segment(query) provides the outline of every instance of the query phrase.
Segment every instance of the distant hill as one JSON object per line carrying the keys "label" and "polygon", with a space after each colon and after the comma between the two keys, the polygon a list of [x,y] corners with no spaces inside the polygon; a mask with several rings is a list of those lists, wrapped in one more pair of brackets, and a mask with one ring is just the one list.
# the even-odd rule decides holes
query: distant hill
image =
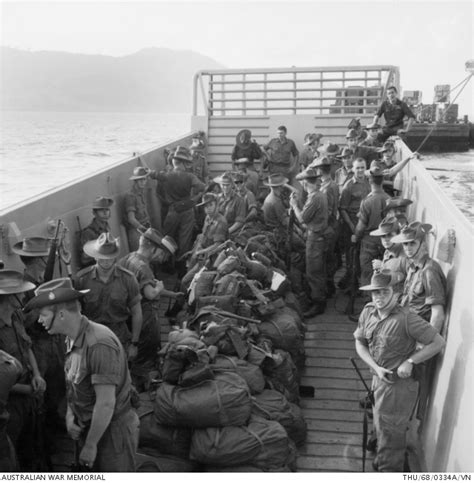
{"label": "distant hill", "polygon": [[0,110],[73,111],[189,112],[192,104],[192,80],[195,72],[202,69],[218,69],[224,67],[212,59],[192,51],[182,51],[159,48],[147,48],[128,56],[118,57],[47,51],[31,52],[1,46],[0,51],[1,74],[0,91]]}

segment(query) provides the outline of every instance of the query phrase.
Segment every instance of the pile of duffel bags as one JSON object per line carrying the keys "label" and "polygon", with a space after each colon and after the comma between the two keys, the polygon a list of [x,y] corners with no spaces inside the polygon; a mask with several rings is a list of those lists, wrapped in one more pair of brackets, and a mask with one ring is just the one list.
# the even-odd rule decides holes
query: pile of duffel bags
{"label": "pile of duffel bags", "polygon": [[272,263],[272,253],[264,243],[258,251],[258,243],[250,238],[244,248],[232,242],[213,259],[192,268],[192,276],[186,276],[187,303],[178,316],[180,329],[170,331],[167,344],[160,351],[160,381],[155,389],[140,395],[139,471],[295,471],[296,447],[304,443],[306,436],[306,424],[298,404],[300,375],[304,362],[304,327],[295,297],[281,263]]}

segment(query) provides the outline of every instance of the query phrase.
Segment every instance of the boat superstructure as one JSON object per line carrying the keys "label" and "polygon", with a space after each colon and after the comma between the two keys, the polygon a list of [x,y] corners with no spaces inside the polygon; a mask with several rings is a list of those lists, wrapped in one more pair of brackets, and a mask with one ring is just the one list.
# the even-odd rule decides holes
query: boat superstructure
{"label": "boat superstructure", "polygon": [[[289,136],[301,147],[305,133],[320,131],[326,141],[344,145],[348,123],[357,116],[363,124],[371,120],[389,85],[399,86],[399,70],[393,66],[359,66],[352,67],[223,70],[199,72],[194,79],[194,98],[191,129],[204,131],[207,136],[208,161],[211,172],[217,175],[231,166],[230,156],[237,132],[245,128],[250,129],[256,141],[262,144],[272,138],[278,125],[287,125]],[[413,200],[409,218],[430,223],[435,228],[429,239],[430,255],[439,261],[448,279],[448,295],[447,320],[442,334],[447,338],[446,350],[438,359],[438,367],[426,416],[421,425],[419,469],[430,471],[473,471],[472,452],[472,406],[473,328],[472,279],[474,228],[441,190],[418,160],[412,160],[396,180],[403,194]],[[353,329],[339,313],[339,319],[330,320],[332,326],[323,322],[308,334],[313,365],[307,370],[306,384],[317,384],[314,401],[303,401],[303,407],[314,421],[312,428],[314,440],[308,442],[298,464],[301,471],[360,471],[360,452],[356,448],[361,429],[351,430],[361,422],[355,417],[361,412],[354,406],[364,391],[355,374],[348,376],[347,363],[349,355],[355,355],[351,334]],[[67,229],[74,272],[76,267],[78,218],[83,227],[90,220],[92,200],[99,194],[115,198],[117,209],[112,211],[111,228],[115,234],[126,240],[120,214],[123,196],[129,188],[129,176],[135,166],[143,164],[153,169],[165,167],[165,149],[191,144],[191,132],[167,144],[117,163],[0,211],[0,257],[8,268],[22,269],[20,261],[11,251],[11,246],[25,236],[52,235],[57,220],[61,219]],[[156,181],[148,181],[147,194],[155,225],[160,226],[160,202],[156,194]],[[402,141],[397,141],[398,156],[405,156],[409,151]],[[333,452],[322,450],[331,445]],[[128,252],[124,241],[122,252]],[[334,386],[338,380],[342,389]],[[347,414],[347,420],[342,419],[341,414]],[[335,357],[339,347],[341,356]]]}

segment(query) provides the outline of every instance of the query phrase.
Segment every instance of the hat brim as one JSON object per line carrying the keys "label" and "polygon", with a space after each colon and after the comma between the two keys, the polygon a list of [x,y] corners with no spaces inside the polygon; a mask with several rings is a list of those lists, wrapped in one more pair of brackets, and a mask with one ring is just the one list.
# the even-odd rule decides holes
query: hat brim
{"label": "hat brim", "polygon": [[23,310],[26,312],[36,309],[42,308],[47,306],[56,305],[61,303],[65,303],[80,299],[90,291],[89,289],[80,291],[72,289],[64,289],[61,294],[53,299],[50,298],[51,292],[46,293],[42,293],[36,296],[29,301],[25,306]]}
{"label": "hat brim", "polygon": [[114,259],[118,257],[120,250],[119,246],[114,253],[108,254],[99,253],[95,247],[95,244],[96,240],[91,240],[93,241],[86,242],[86,243],[83,248],[84,253],[85,253],[89,256],[96,259]]}
{"label": "hat brim", "polygon": [[[310,179],[314,179],[321,178],[321,176],[308,176],[302,173],[296,175],[295,179],[298,180]],[[311,167],[315,167],[317,166],[313,166]]]}
{"label": "hat brim", "polygon": [[215,203],[218,201],[216,200],[209,200],[207,201],[202,201],[201,203],[197,204],[196,203],[196,207],[204,206],[211,203]]}
{"label": "hat brim", "polygon": [[359,290],[366,291],[371,291],[384,289],[392,286],[395,285],[396,282],[392,280],[388,285],[384,286],[380,286],[368,285],[359,287]]}
{"label": "hat brim", "polygon": [[45,257],[49,255],[49,250],[41,251],[36,252],[26,251],[21,248],[24,242],[20,242],[15,244],[12,248],[12,250],[15,254],[28,257]]}
{"label": "hat brim", "polygon": [[285,177],[281,181],[274,183],[276,182],[273,182],[263,181],[263,185],[270,187],[274,187],[283,186],[289,183],[289,179]]}
{"label": "hat brim", "polygon": [[369,232],[370,236],[383,236],[391,233],[391,231],[383,231],[379,229],[376,229],[376,230]]}
{"label": "hat brim", "polygon": [[145,179],[149,176],[147,175],[143,175],[139,176],[132,176],[128,179],[131,180],[136,180]]}
{"label": "hat brim", "polygon": [[33,283],[26,281],[22,281],[19,286],[15,287],[8,287],[0,288],[0,295],[4,295],[22,293],[30,291],[36,288],[36,287]]}
{"label": "hat brim", "polygon": [[112,200],[108,201],[106,206],[102,206],[94,205],[93,203],[92,208],[94,210],[111,209],[109,208],[113,205],[114,201],[111,199]]}
{"label": "hat brim", "polygon": [[416,235],[411,236],[407,236],[403,234],[399,234],[392,238],[391,242],[398,244],[403,243],[407,243],[412,242],[418,239],[422,240],[420,239],[422,238],[417,238]]}

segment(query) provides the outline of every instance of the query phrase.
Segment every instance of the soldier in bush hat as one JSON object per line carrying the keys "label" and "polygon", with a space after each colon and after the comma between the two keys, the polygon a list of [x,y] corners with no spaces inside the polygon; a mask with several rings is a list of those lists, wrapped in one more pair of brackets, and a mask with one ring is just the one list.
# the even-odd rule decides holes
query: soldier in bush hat
{"label": "soldier in bush hat", "polygon": [[334,178],[335,181],[338,186],[340,194],[342,191],[342,189],[347,180],[353,176],[352,165],[353,161],[353,157],[354,151],[347,147],[344,147],[339,155],[335,157],[342,161],[342,166],[336,170]]}
{"label": "soldier in bush hat", "polygon": [[[140,302],[141,298],[138,283],[134,275],[120,266],[116,262],[120,252],[119,240],[115,238],[109,233],[100,234],[98,239],[87,242],[84,247],[85,253],[95,259],[96,263],[78,272],[75,278],[75,285],[78,290],[91,290],[83,299],[83,314],[98,323],[105,325],[115,333],[127,352],[129,359],[135,359],[137,352],[137,347],[142,325],[142,314]],[[130,323],[131,334],[128,327]]]}
{"label": "soldier in bush hat", "polygon": [[233,162],[233,170],[235,167],[235,161],[242,158],[248,158],[248,169],[254,171],[255,171],[255,161],[261,159],[263,155],[262,151],[260,147],[255,140],[251,140],[252,134],[249,129],[243,129],[237,133],[236,138],[236,143],[232,151],[231,158]]}
{"label": "soldier in bush hat", "polygon": [[[354,334],[356,352],[374,373],[372,384],[375,402],[373,409],[377,444],[376,454],[373,464],[375,470],[383,472],[399,472],[404,471],[405,454],[407,450],[407,428],[416,404],[418,383],[413,376],[414,367],[422,362],[431,358],[442,350],[445,345],[444,340],[433,327],[415,313],[399,305],[397,295],[393,288],[400,281],[396,274],[388,269],[374,273],[368,285],[360,287],[361,290],[370,292],[372,301],[365,306],[359,318],[358,326]],[[416,350],[419,343],[424,344],[423,350]]]}
{"label": "soldier in bush hat", "polygon": [[[122,345],[116,335],[104,325],[93,322],[81,314],[79,301],[90,295],[89,290],[75,290],[69,278],[59,278],[41,285],[36,291],[36,296],[26,305],[25,310],[38,309],[40,314],[39,321],[50,335],[59,334],[66,336],[67,350],[65,365],[66,383],[68,387],[67,400],[66,427],[70,436],[79,442],[79,461],[89,471],[114,472],[129,472],[135,470],[135,454],[138,444],[138,417],[130,403],[131,383],[126,354]],[[99,251],[102,247],[97,244],[89,252]]]}
{"label": "soldier in bush hat", "polygon": [[257,203],[256,198],[252,191],[247,188],[245,183],[246,179],[246,175],[241,172],[233,172],[232,174],[236,192],[244,201],[245,209],[245,214],[246,212],[244,223],[255,221],[257,217]]}
{"label": "soldier in bush hat", "polygon": [[126,228],[129,248],[130,251],[136,250],[138,246],[138,241],[139,237],[137,233],[137,228],[144,229],[150,227],[149,207],[148,209],[145,193],[145,189],[149,172],[147,168],[140,166],[134,168],[132,176],[129,178],[133,183],[132,190],[125,195],[124,204],[124,214],[123,221]]}
{"label": "soldier in bush hat", "polygon": [[6,409],[10,416],[7,428],[8,435],[16,449],[21,471],[35,470],[33,466],[38,456],[34,444],[34,429],[37,423],[38,411],[42,403],[42,397],[46,389],[46,383],[40,372],[35,355],[32,349],[32,341],[25,331],[23,314],[17,297],[34,289],[35,285],[24,278],[21,272],[2,268],[0,272],[0,349],[15,357],[21,363],[23,370],[17,383],[11,389]]}
{"label": "soldier in bush hat", "polygon": [[407,216],[407,207],[413,203],[413,201],[405,198],[399,197],[393,197],[388,200],[387,201],[385,209],[386,216],[394,216],[398,221],[400,225],[400,228],[402,228],[408,223]]}
{"label": "soldier in bush hat", "polygon": [[289,222],[288,210],[289,206],[286,205],[284,201],[284,192],[289,180],[281,174],[271,174],[266,181],[263,181],[263,185],[270,188],[270,192],[265,199],[262,208],[265,224],[271,229],[281,232],[280,235],[284,237],[284,233]]}
{"label": "soldier in bush hat", "polygon": [[192,139],[192,143],[189,149],[192,159],[192,171],[198,178],[202,183],[207,183],[209,179],[209,172],[207,160],[206,155],[206,150],[205,133],[202,131],[198,131],[193,134]]}
{"label": "soldier in bush hat", "polygon": [[307,167],[312,163],[314,159],[318,157],[319,155],[318,149],[320,145],[320,141],[323,135],[319,133],[309,133],[306,138],[304,144],[304,148],[300,154],[299,159],[300,171],[304,170]]}
{"label": "soldier in bush hat", "polygon": [[229,231],[229,235],[236,233],[241,229],[245,221],[246,213],[245,200],[236,193],[233,177],[231,172],[226,172],[213,180],[220,184],[221,190],[222,191],[218,196],[218,210],[226,219]]}
{"label": "soldier in bush hat", "polygon": [[82,268],[93,264],[94,260],[90,257],[86,255],[82,249],[86,242],[96,239],[103,233],[110,231],[109,221],[111,214],[111,207],[114,203],[113,199],[102,196],[97,196],[92,204],[92,208],[93,218],[89,225],[82,230],[80,235],[81,245],[81,255],[80,259]]}
{"label": "soldier in bush hat", "polygon": [[259,193],[260,182],[260,178],[257,172],[251,169],[248,169],[250,162],[248,158],[239,158],[234,161],[235,167],[237,172],[243,173],[245,176],[245,186],[257,197]]}
{"label": "soldier in bush hat", "polygon": [[366,138],[358,143],[362,146],[370,146],[374,147],[379,148],[382,144],[379,139],[379,135],[381,131],[381,126],[377,123],[372,122],[366,126],[366,131],[362,131],[366,133]]}
{"label": "soldier in bush hat", "polygon": [[378,159],[378,155],[377,148],[369,146],[363,146],[359,145],[359,136],[358,132],[354,129],[350,129],[346,135],[347,147],[354,151],[354,159],[359,158],[363,158],[368,165],[372,160]]}
{"label": "soldier in bush hat", "polygon": [[161,322],[158,311],[158,302],[160,298],[165,297],[176,299],[184,294],[167,290],[162,281],[155,278],[152,262],[162,264],[177,252],[177,245],[171,237],[163,235],[153,228],[149,228],[144,231],[140,231],[139,249],[123,257],[117,264],[134,274],[139,284],[141,296],[141,303],[143,322],[138,343],[137,357],[132,362],[130,372],[135,386],[139,392],[148,389],[148,375],[150,371],[158,369],[157,353],[161,346]]}
{"label": "soldier in bush hat", "polygon": [[301,181],[304,189],[308,195],[304,206],[300,210],[296,196],[291,195],[290,204],[299,222],[307,226],[306,251],[306,277],[311,292],[309,297],[311,306],[304,314],[307,318],[324,313],[326,307],[327,285],[326,252],[327,248],[326,235],[328,227],[328,201],[326,195],[321,192],[321,176],[316,169],[311,167],[296,176],[297,180]]}

